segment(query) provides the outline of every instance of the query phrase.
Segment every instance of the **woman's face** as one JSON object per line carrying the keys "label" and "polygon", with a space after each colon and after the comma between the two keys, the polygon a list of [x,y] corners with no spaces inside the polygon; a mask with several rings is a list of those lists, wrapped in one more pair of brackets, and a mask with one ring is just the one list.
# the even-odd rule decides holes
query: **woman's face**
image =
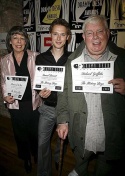
{"label": "woman's face", "polygon": [[14,51],[15,52],[20,52],[24,51],[25,45],[26,45],[26,41],[24,36],[19,34],[15,34],[11,36],[10,44],[11,44]]}

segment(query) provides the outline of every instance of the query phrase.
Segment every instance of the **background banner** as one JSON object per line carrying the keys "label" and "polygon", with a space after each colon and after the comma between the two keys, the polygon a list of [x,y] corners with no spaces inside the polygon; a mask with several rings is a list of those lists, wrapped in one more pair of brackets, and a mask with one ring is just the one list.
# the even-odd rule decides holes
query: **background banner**
{"label": "background banner", "polygon": [[[85,19],[89,17],[90,15],[95,14],[104,15],[106,16],[110,31],[110,39],[120,47],[121,47],[125,48],[125,44],[124,40],[125,36],[125,0],[50,0],[24,0],[23,3],[24,8],[23,9],[24,22],[24,26],[29,34],[30,34],[31,39],[30,40],[31,48],[39,52],[43,52],[47,50],[49,47],[45,41],[50,45],[50,40],[48,39],[49,31],[49,27],[53,20],[57,18],[63,18],[69,22],[72,34],[72,37],[70,43],[66,46],[68,46],[68,50],[73,52],[78,46],[83,39],[82,38],[82,27]],[[29,33],[32,32],[34,33]]]}

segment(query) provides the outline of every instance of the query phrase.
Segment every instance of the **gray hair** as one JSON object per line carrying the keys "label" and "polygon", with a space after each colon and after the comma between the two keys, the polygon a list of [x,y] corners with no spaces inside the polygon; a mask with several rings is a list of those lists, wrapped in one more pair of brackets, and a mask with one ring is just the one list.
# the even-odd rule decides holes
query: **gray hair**
{"label": "gray hair", "polygon": [[91,15],[91,16],[87,18],[83,24],[82,30],[83,28],[83,33],[84,33],[86,29],[86,25],[89,23],[95,24],[99,22],[103,22],[106,30],[107,28],[108,30],[108,25],[106,17],[102,15]]}

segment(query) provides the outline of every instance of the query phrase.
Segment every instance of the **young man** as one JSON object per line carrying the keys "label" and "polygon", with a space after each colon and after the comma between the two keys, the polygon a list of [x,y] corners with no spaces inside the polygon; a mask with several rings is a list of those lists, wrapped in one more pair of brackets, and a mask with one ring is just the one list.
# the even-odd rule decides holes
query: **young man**
{"label": "young man", "polygon": [[[61,94],[60,92],[58,97],[57,112],[57,122],[58,124],[57,131],[60,138],[65,139],[68,133],[71,148],[74,152],[76,160],[76,165],[74,169],[68,176],[79,176],[88,175],[88,164],[93,154],[97,159],[95,171],[95,176],[113,176],[118,175],[120,176],[125,175],[124,171],[125,157],[125,57],[125,50],[119,48],[114,44],[108,43],[109,37],[109,31],[108,27],[107,22],[104,16],[97,15],[93,15],[86,19],[83,26],[83,37],[85,44],[81,43],[81,44],[76,50],[69,58],[66,64],[66,72],[64,90]],[[114,62],[114,79],[108,81],[109,84],[113,84],[114,90],[112,94],[100,93],[84,92],[72,92],[72,76],[71,63],[88,62],[96,62],[96,64],[101,61],[105,62],[112,61]]]}
{"label": "young man", "polygon": [[[50,141],[55,123],[56,123],[55,110],[57,103],[57,92],[52,91],[45,89],[44,89],[39,92],[39,94],[42,98],[43,102],[39,109],[40,115],[39,121],[38,138],[38,171],[37,176],[51,176],[52,174],[51,161],[51,150]],[[45,52],[37,56],[36,61],[36,65],[59,66],[63,66],[66,62],[70,53],[67,52],[66,47],[66,43],[69,38],[70,34],[70,29],[69,25],[66,20],[58,18],[59,19],[54,20],[50,26],[50,32],[52,40],[52,46]]]}

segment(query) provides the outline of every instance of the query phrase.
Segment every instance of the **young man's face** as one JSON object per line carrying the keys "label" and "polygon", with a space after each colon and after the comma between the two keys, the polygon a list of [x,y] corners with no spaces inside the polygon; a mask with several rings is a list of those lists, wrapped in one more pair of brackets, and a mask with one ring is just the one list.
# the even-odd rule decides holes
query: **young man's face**
{"label": "young man's face", "polygon": [[102,22],[98,22],[94,24],[92,23],[88,23],[86,26],[85,33],[83,34],[83,38],[86,44],[87,49],[89,53],[93,58],[98,59],[102,54],[106,48],[109,37],[109,30],[106,30],[104,24]]}
{"label": "young man's face", "polygon": [[69,37],[68,33],[67,35],[67,30],[65,26],[59,25],[55,25],[52,30],[51,34],[52,42],[52,46],[58,49],[64,48],[64,46]]}

